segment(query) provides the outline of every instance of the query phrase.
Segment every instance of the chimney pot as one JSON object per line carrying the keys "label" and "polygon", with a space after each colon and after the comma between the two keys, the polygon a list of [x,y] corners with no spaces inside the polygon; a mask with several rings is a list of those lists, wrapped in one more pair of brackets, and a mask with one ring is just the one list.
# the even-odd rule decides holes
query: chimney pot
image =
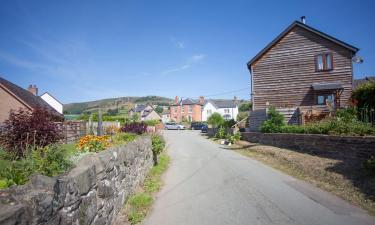
{"label": "chimney pot", "polygon": [[301,16],[301,22],[304,24],[306,24],[306,17],[305,16]]}
{"label": "chimney pot", "polygon": [[204,96],[200,96],[199,100],[200,99],[199,101],[201,101],[199,102],[203,104],[204,102]]}
{"label": "chimney pot", "polygon": [[28,91],[34,95],[37,96],[38,94],[38,89],[36,85],[29,85],[28,87]]}
{"label": "chimney pot", "polygon": [[179,101],[179,100],[178,96],[175,96],[175,103],[178,103]]}

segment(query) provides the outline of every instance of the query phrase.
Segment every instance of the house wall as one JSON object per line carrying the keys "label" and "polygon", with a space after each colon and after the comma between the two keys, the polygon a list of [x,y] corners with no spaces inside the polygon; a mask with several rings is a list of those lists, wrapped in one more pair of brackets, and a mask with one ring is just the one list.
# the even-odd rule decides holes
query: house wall
{"label": "house wall", "polygon": [[0,86],[0,123],[1,123],[8,119],[10,111],[13,110],[17,110],[20,108],[26,108],[25,105],[24,105],[10,94],[2,88]]}
{"label": "house wall", "polygon": [[[217,112],[216,106],[215,108],[212,103],[208,102],[204,105],[202,112],[202,121],[207,121],[207,120],[212,114],[213,113]],[[212,113],[210,115],[208,112],[210,109]]]}
{"label": "house wall", "polygon": [[61,114],[63,114],[63,105],[54,98],[47,93],[44,94],[40,96],[44,101],[45,101],[58,112]]}
{"label": "house wall", "polygon": [[147,115],[144,119],[145,120],[161,120],[161,117],[153,110],[152,112]]}
{"label": "house wall", "polygon": [[181,122],[181,107],[176,105],[175,106],[171,106],[170,112],[170,116],[171,120],[172,120],[178,123]]}
{"label": "house wall", "polygon": [[[232,119],[236,120],[237,119],[238,111],[238,107],[234,108],[216,108],[212,103],[208,102],[204,105],[202,112],[202,121],[207,121],[207,120],[210,116],[210,114],[206,111],[211,110],[213,114],[214,113],[216,112],[223,116],[226,114],[229,114],[231,117],[228,119]],[[225,113],[225,109],[229,109],[229,113]]]}
{"label": "house wall", "polygon": [[[257,61],[252,66],[253,94],[253,109],[263,109],[267,107],[266,103],[280,107],[290,107],[315,105],[314,93],[311,87],[312,83],[329,82],[341,82],[343,86],[344,90],[341,96],[341,106],[347,106],[352,90],[352,53],[348,50],[334,43],[300,27],[295,27],[274,46]],[[330,71],[320,72],[315,72],[315,55],[326,52],[333,53],[333,65],[334,69]]]}
{"label": "house wall", "polygon": [[[193,122],[197,122],[202,121],[202,106],[197,104],[194,105],[190,105],[191,107],[192,106],[192,112],[189,112],[189,105],[186,105],[180,106],[181,105],[175,106],[171,106],[171,112],[170,110],[171,119],[179,123],[180,122],[182,121],[182,118],[186,118],[188,121],[189,116],[190,116]],[[175,107],[177,110],[177,112],[175,112]],[[181,109],[183,108],[184,110]]]}

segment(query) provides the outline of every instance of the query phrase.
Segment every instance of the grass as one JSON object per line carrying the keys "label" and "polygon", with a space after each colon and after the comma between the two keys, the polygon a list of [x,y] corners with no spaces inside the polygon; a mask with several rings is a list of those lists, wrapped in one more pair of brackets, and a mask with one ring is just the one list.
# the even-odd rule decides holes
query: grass
{"label": "grass", "polygon": [[371,214],[375,214],[375,179],[365,175],[360,163],[350,162],[346,162],[342,160],[299,152],[270,146],[253,144],[240,148],[234,145],[233,149],[241,154],[255,159],[273,167],[299,179],[304,180],[320,188],[330,192],[366,210]]}
{"label": "grass", "polygon": [[126,204],[128,220],[131,224],[136,224],[141,222],[145,218],[151,207],[154,199],[153,194],[159,191],[162,184],[161,177],[167,169],[169,165],[170,159],[168,155],[164,153],[162,153],[159,158],[159,162],[156,166],[152,167],[145,179],[144,183],[140,191],[136,194],[132,196]]}

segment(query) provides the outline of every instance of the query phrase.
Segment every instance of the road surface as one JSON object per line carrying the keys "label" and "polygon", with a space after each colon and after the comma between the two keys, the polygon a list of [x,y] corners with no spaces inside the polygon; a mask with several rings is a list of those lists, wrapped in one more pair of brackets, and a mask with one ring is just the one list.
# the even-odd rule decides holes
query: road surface
{"label": "road surface", "polygon": [[299,224],[308,225],[346,225],[375,224],[375,218],[369,216],[362,210],[328,193],[280,172],[261,163],[243,156],[235,152],[225,149],[220,145],[216,144],[202,136],[196,131],[163,131],[169,147],[169,154],[171,158],[171,165],[164,177],[164,186],[158,194],[152,210],[143,223],[147,225],[227,225],[239,225],[244,224],[255,225],[262,224],[266,225],[270,224],[291,225]]}

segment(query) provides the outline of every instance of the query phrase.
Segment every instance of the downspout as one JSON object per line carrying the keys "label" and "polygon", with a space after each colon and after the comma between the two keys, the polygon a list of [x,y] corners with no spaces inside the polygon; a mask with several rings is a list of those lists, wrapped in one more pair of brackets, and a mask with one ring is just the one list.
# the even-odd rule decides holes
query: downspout
{"label": "downspout", "polygon": [[253,87],[253,69],[251,65],[250,64],[249,72],[250,70],[251,82],[251,91],[250,95],[251,95],[252,106],[251,111],[255,110],[254,98]]}

